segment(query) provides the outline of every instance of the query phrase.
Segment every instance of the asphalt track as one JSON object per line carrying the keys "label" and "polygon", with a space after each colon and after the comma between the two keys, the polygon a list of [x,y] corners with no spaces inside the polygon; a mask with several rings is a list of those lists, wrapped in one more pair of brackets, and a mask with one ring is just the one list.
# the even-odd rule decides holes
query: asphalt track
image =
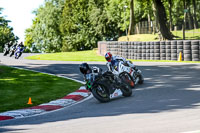
{"label": "asphalt track", "polygon": [[[176,63],[137,62],[135,63],[142,71],[145,78],[145,84],[136,87],[133,91],[133,96],[126,98],[119,98],[107,103],[100,103],[94,98],[89,99],[79,104],[45,114],[32,117],[9,120],[0,122],[0,132],[31,133],[52,133],[56,132],[61,133],[137,133],[179,133],[193,131],[200,132],[200,64]],[[8,57],[4,57],[0,53],[0,63],[13,66],[51,73],[52,74],[65,76],[79,80],[83,80],[78,68],[78,67],[81,62],[47,61],[35,60],[26,60],[21,58],[18,60]],[[105,70],[105,62],[91,62],[88,64],[99,66]],[[22,55],[27,57],[27,54]]]}

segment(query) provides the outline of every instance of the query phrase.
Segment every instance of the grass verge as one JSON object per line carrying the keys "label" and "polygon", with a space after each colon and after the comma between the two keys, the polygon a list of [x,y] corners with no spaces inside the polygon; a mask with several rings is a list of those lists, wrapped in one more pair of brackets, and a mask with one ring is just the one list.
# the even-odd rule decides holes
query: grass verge
{"label": "grass verge", "polygon": [[[63,78],[58,77],[46,74],[34,72],[31,71],[18,69],[5,66],[0,66],[0,112],[8,111],[11,110],[20,109],[32,106],[34,106],[51,101],[56,99],[61,98],[70,93],[78,89],[81,85],[81,84],[74,81]],[[30,96],[32,99],[32,105],[28,105],[27,103]]]}
{"label": "grass verge", "polygon": [[105,61],[105,58],[102,56],[97,55],[97,50],[86,50],[88,51],[84,51],[68,52],[55,53],[43,54],[37,55],[26,57],[26,59],[37,60],[48,60],[65,61],[87,61],[85,62],[90,61]]}
{"label": "grass verge", "polygon": [[[91,61],[97,61],[97,62],[99,61],[104,62],[106,61],[104,57],[105,56],[101,56],[97,55],[97,51],[95,50],[88,50],[86,51],[69,52],[54,53],[50,54],[43,54],[37,55],[26,57],[26,59],[39,60],[48,60],[65,61],[82,61],[86,62]],[[164,60],[137,60],[127,59],[132,61],[135,62],[175,62],[182,63],[180,62],[187,63],[200,63],[200,61],[180,61]]]}

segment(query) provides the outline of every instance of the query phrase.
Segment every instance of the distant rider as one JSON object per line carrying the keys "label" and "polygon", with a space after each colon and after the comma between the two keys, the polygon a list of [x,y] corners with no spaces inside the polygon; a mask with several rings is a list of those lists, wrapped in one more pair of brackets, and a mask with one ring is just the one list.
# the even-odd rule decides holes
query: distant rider
{"label": "distant rider", "polygon": [[108,51],[105,55],[105,59],[107,60],[106,66],[107,65],[108,70],[114,72],[112,71],[116,68],[114,67],[117,67],[118,63],[121,61],[126,65],[132,68],[136,71],[137,71],[137,69],[134,64],[133,65],[131,61],[127,61],[125,58],[118,56],[111,56],[113,55],[109,52]]}

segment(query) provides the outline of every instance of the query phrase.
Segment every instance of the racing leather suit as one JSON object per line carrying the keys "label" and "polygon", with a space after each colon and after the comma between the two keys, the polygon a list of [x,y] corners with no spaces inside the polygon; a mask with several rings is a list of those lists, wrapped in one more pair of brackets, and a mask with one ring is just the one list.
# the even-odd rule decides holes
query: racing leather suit
{"label": "racing leather suit", "polygon": [[118,56],[112,56],[111,61],[112,62],[107,62],[106,64],[109,71],[113,72],[113,70],[117,63],[121,61],[128,64],[128,66],[133,68],[135,71],[135,67],[136,68],[134,64],[132,64],[129,60],[128,62],[125,58]]}

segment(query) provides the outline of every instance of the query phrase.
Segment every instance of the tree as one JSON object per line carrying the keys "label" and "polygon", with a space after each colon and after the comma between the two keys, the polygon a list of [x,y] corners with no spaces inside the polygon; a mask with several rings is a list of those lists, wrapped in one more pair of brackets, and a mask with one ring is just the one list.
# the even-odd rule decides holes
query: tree
{"label": "tree", "polygon": [[156,10],[156,17],[158,21],[159,27],[159,29],[164,39],[172,40],[173,38],[173,36],[169,29],[167,25],[167,20],[165,8],[162,1],[160,0],[153,0],[154,5]]}
{"label": "tree", "polygon": [[[0,46],[5,46],[3,45],[10,41],[14,41],[13,42],[19,39],[18,38],[18,37],[14,35],[13,30],[13,28],[9,26],[9,25],[8,23],[12,21],[10,21],[5,19],[3,16],[0,16],[0,42]],[[0,8],[0,15],[2,14],[2,12],[3,8]]]}
{"label": "tree", "polygon": [[197,17],[196,11],[197,9],[196,4],[196,0],[192,0],[193,7],[194,21],[194,26],[196,30],[198,28]]}
{"label": "tree", "polygon": [[134,0],[130,0],[130,22],[129,26],[128,35],[130,35],[134,33],[134,28],[135,30],[134,26],[135,28],[135,22],[134,18],[135,20],[134,15]]}
{"label": "tree", "polygon": [[39,51],[44,52],[57,52],[61,51],[62,44],[62,40],[61,33],[59,29],[60,22],[60,18],[62,13],[63,7],[63,0],[46,0],[44,5],[40,7],[34,12],[36,15],[36,17],[31,28],[27,30],[26,31],[26,39],[25,41],[27,46],[32,46],[36,47]]}

